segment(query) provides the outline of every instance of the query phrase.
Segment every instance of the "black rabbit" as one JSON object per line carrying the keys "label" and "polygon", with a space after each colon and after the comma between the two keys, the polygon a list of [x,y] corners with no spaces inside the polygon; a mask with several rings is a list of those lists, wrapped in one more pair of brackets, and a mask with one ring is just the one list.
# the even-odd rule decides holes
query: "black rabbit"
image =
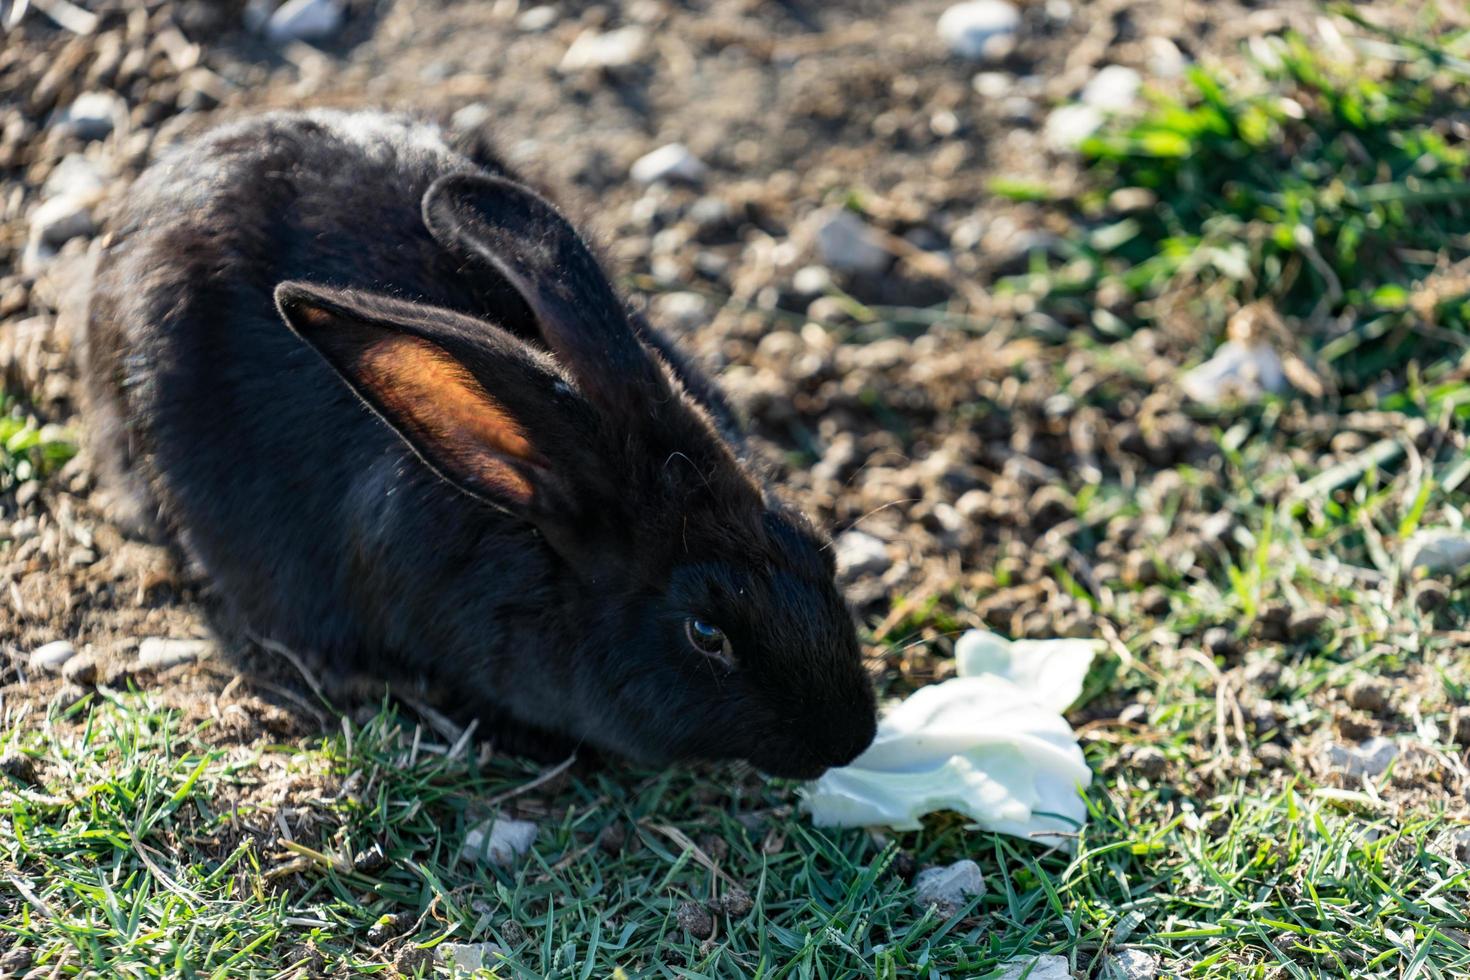
{"label": "black rabbit", "polygon": [[582,742],[653,765],[686,759],[744,758],[771,774],[805,779],[856,757],[874,736],[874,700],[826,541],[752,473],[725,402],[666,339],[626,309],[580,236],[553,206],[486,152],[456,150],[433,125],[374,113],[310,112],[266,115],[221,128],[163,158],[134,185],[102,258],[88,322],[88,371],[94,407],[167,531],[208,577],[228,611],[256,633],[318,656],[342,671],[424,680],[492,731],[559,751]]}

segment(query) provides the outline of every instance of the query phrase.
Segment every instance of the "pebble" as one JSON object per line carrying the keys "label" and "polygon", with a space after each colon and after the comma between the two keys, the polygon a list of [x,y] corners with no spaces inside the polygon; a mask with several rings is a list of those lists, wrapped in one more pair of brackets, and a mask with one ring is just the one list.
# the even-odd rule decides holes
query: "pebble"
{"label": "pebble", "polygon": [[1154,980],[1158,973],[1159,963],[1157,957],[1138,949],[1123,949],[1112,955],[1107,962],[1108,970],[1104,972],[1104,976],[1125,980]]}
{"label": "pebble", "polygon": [[642,59],[648,47],[648,34],[642,27],[630,26],[606,32],[588,29],[579,34],[569,47],[560,64],[560,71],[567,73],[596,69],[615,69],[631,66]]}
{"label": "pebble", "polygon": [[1327,762],[1336,770],[1350,776],[1375,776],[1384,772],[1398,755],[1398,747],[1391,741],[1379,735],[1357,745],[1349,745],[1338,743],[1330,745],[1327,750]]}
{"label": "pebble", "polygon": [[37,785],[39,775],[34,761],[27,755],[12,751],[0,756],[0,774],[10,778],[25,785]]}
{"label": "pebble", "polygon": [[720,898],[720,908],[725,914],[733,918],[739,918],[750,912],[754,904],[751,896],[745,889],[732,886]]}
{"label": "pebble", "polygon": [[1183,76],[1190,61],[1171,39],[1159,36],[1154,36],[1147,39],[1145,44],[1148,54],[1148,67],[1151,74],[1162,79],[1174,79]]}
{"label": "pebble", "polygon": [[864,576],[877,576],[888,570],[892,563],[883,541],[862,531],[848,530],[834,540],[834,551],[838,573],[842,578],[856,578]]}
{"label": "pebble", "polygon": [[49,199],[40,204],[31,212],[29,236],[31,242],[48,249],[57,249],[73,238],[91,236],[97,229],[92,216],[92,203],[81,197],[68,195]]}
{"label": "pebble", "polygon": [[530,33],[535,33],[545,31],[555,24],[559,18],[559,13],[556,8],[550,5],[538,5],[524,10],[516,19],[516,25],[519,30]]}
{"label": "pebble", "polygon": [[155,637],[142,639],[139,645],[136,664],[137,668],[144,670],[161,671],[208,656],[211,648],[211,641],[196,639],[179,639]]}
{"label": "pebble", "polygon": [[1142,77],[1136,70],[1120,65],[1108,65],[1096,73],[1084,86],[1080,98],[1083,104],[1104,111],[1125,111],[1134,104],[1142,84]]}
{"label": "pebble", "polygon": [[485,861],[502,866],[513,865],[531,849],[540,827],[534,822],[502,818],[495,818],[469,830],[460,852],[460,860],[465,861]]}
{"label": "pebble", "polygon": [[948,7],[940,17],[937,26],[938,34],[953,54],[972,60],[997,60],[1003,58],[1013,50],[1017,34],[1021,25],[1021,16],[1017,7],[1005,0],[971,0]]}
{"label": "pebble", "polygon": [[121,97],[112,92],[94,91],[80,94],[63,110],[59,113],[53,127],[60,132],[88,141],[103,139],[113,132],[119,119],[127,119],[127,105]]}
{"label": "pebble", "polygon": [[1104,121],[1103,113],[1095,107],[1084,104],[1062,105],[1050,112],[1044,125],[1044,138],[1048,147],[1057,152],[1073,151],[1100,129]]}
{"label": "pebble", "polygon": [[1376,714],[1382,712],[1389,706],[1388,688],[1376,678],[1358,678],[1348,684],[1344,692],[1345,699],[1352,708],[1371,712]]}
{"label": "pebble", "polygon": [[66,660],[61,669],[61,674],[65,680],[75,685],[88,687],[95,684],[98,674],[97,663],[89,656],[76,656]]}
{"label": "pebble", "polygon": [[1457,860],[1464,864],[1470,865],[1470,826],[1460,830],[1452,835],[1450,842],[1453,854]]}
{"label": "pebble", "polygon": [[1298,642],[1309,639],[1317,635],[1330,621],[1329,617],[1323,612],[1312,610],[1299,610],[1293,612],[1286,625],[1287,636],[1292,640]]}
{"label": "pebble", "polygon": [[1202,404],[1218,404],[1232,397],[1247,401],[1257,400],[1264,393],[1285,393],[1289,388],[1283,364],[1273,347],[1264,343],[1247,344],[1231,340],[1220,345],[1210,359],[1184,373],[1179,380],[1180,387],[1186,396]]}
{"label": "pebble", "polygon": [[933,905],[942,917],[952,918],[967,902],[969,898],[984,895],[987,889],[981,870],[974,861],[966,859],[945,867],[928,868],[918,873],[914,880],[916,903],[921,908]]}
{"label": "pebble", "polygon": [[993,980],[1072,980],[1067,959],[1063,956],[1052,954],[1017,957],[1002,963],[1002,972],[994,977]]}
{"label": "pebble", "polygon": [[793,274],[792,287],[796,292],[808,296],[814,296],[826,294],[832,286],[832,278],[830,270],[823,266],[817,265],[808,265],[799,269]]}
{"label": "pebble", "polygon": [[470,132],[479,128],[492,118],[493,111],[487,104],[480,102],[466,104],[451,115],[450,123],[452,128],[461,132]]}
{"label": "pebble", "polygon": [[46,644],[33,650],[29,659],[29,665],[32,670],[55,674],[61,672],[65,664],[77,654],[72,642],[65,640],[58,640]]}
{"label": "pebble", "polygon": [[976,94],[989,99],[1001,99],[1011,94],[1014,86],[1014,78],[1010,73],[995,71],[987,71],[976,74],[972,79],[972,87]]}
{"label": "pebble", "polygon": [[1126,762],[1128,769],[1145,778],[1156,779],[1163,775],[1167,769],[1167,758],[1163,752],[1155,746],[1135,746],[1127,755]]}
{"label": "pebble", "polygon": [[1402,552],[1402,563],[1405,570],[1420,571],[1430,576],[1456,572],[1470,564],[1470,535],[1463,532],[1444,529],[1430,529],[1416,532],[1405,542]]}
{"label": "pebble", "polygon": [[440,963],[451,966],[458,975],[468,975],[498,967],[500,958],[505,955],[505,950],[498,944],[492,943],[461,944],[457,943],[445,943],[437,947],[437,957]]}
{"label": "pebble", "polygon": [[839,207],[822,212],[818,218],[816,237],[818,250],[824,263],[831,268],[840,272],[859,274],[877,274],[886,270],[891,260],[891,254],[877,239],[872,230],[863,219],[851,211]]}
{"label": "pebble", "polygon": [[630,168],[630,177],[637,183],[650,184],[660,181],[696,184],[702,181],[707,171],[707,166],[682,143],[669,143],[639,158]]}
{"label": "pebble", "polygon": [[706,939],[712,935],[714,927],[714,920],[708,908],[701,902],[688,901],[681,904],[676,911],[676,920],[680,926],[691,934],[695,939]]}
{"label": "pebble", "polygon": [[289,0],[274,10],[265,22],[265,33],[268,39],[276,43],[284,43],[292,41],[317,41],[329,38],[340,30],[345,19],[345,12],[339,0]]}
{"label": "pebble", "polygon": [[673,328],[684,330],[692,330],[702,324],[709,314],[709,302],[702,294],[688,291],[678,291],[660,295],[654,303],[660,320]]}

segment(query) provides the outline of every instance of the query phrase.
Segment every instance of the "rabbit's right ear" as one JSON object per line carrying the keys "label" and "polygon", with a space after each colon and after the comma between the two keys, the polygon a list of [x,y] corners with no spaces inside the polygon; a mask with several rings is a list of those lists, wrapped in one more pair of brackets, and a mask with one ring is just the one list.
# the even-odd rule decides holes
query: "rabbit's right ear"
{"label": "rabbit's right ear", "polygon": [[535,317],[546,344],[575,375],[580,387],[604,409],[623,419],[647,418],[673,396],[662,366],[638,336],[621,301],[583,239],[553,204],[523,185],[498,177],[472,173],[453,173],[437,179],[426,192],[421,205],[425,224],[437,242],[456,254],[489,265],[519,293]]}
{"label": "rabbit's right ear", "polygon": [[478,321],[469,321],[448,312],[376,296],[289,282],[275,289],[276,304],[287,324],[438,474],[465,492],[539,524],[572,524],[603,489],[595,485],[602,471],[593,449],[595,426],[592,410],[546,359],[515,338]]}

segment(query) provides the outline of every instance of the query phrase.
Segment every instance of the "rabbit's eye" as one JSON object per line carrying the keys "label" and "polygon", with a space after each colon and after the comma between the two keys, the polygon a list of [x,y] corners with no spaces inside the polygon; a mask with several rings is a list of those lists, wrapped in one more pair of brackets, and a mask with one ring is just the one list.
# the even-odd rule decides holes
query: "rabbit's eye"
{"label": "rabbit's eye", "polygon": [[699,653],[733,666],[733,656],[729,639],[723,631],[717,627],[696,618],[691,618],[685,621],[686,638]]}

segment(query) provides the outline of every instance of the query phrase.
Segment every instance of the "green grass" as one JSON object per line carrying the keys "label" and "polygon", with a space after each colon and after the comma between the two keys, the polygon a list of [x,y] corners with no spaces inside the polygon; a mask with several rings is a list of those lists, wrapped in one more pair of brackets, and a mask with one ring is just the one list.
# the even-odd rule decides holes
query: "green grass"
{"label": "green grass", "polygon": [[75,439],[53,427],[41,426],[33,416],[25,415],[0,388],[0,493],[33,478],[44,478],[76,454]]}
{"label": "green grass", "polygon": [[[1437,124],[1465,84],[1457,37],[1423,42],[1389,37],[1357,66],[1333,65],[1306,42],[1285,40],[1276,64],[1235,85],[1196,71],[1192,96],[1111,128],[1086,147],[1092,190],[1066,202],[1028,186],[996,186],[1075,217],[1088,229],[1067,257],[1010,282],[1069,328],[1071,347],[1114,380],[1078,391],[1079,403],[1101,408],[1148,393],[1121,344],[1139,328],[1161,329],[1165,298],[1200,324],[1189,356],[1206,357],[1233,305],[1266,299],[1288,319],[1301,356],[1331,382],[1324,396],[1193,413],[1208,459],[1170,465],[1172,482],[1068,479],[1075,553],[1048,571],[1112,633],[1074,716],[1097,779],[1087,796],[1094,813],[1074,855],[1048,854],[937,815],[915,834],[815,830],[794,808],[793,788],[735,768],[585,774],[531,787],[533,769],[460,751],[389,709],[315,739],[242,748],[210,723],[188,727],[152,693],[104,693],[42,717],[5,706],[0,751],[32,760],[37,786],[0,776],[0,946],[24,949],[47,976],[386,976],[442,943],[496,942],[505,953],[492,972],[503,977],[975,977],[1022,953],[1060,953],[1080,976],[1103,976],[1107,956],[1126,945],[1156,954],[1166,975],[1198,977],[1461,977],[1470,975],[1470,871],[1447,838],[1465,826],[1465,747],[1450,740],[1470,684],[1464,629],[1470,602],[1463,580],[1445,582],[1443,600],[1426,603],[1398,557],[1414,530],[1450,524],[1470,506],[1459,423],[1470,400],[1462,366],[1469,337],[1464,292],[1423,280],[1464,257],[1465,150],[1438,135]],[[1343,705],[1342,688],[1359,676],[1385,677],[1394,705],[1372,723],[1405,743],[1403,755],[1381,776],[1340,777],[1320,766],[1321,749],[1362,712]],[[916,651],[941,662],[985,595],[953,587],[915,600],[875,643],[894,663]],[[456,858],[489,801],[525,789],[504,803],[542,824],[526,863],[508,870]],[[950,920],[918,907],[901,870],[964,857],[980,862],[990,890]],[[55,460],[32,426],[7,431],[0,481]],[[719,901],[738,887],[752,896],[748,912],[715,914],[712,938],[695,937],[679,922],[681,905]],[[1159,205],[1125,217],[1108,214],[1108,196],[1119,187],[1151,188]],[[1375,419],[1381,433],[1329,452],[1332,437]],[[1154,520],[1113,556],[1114,522]],[[1207,542],[1189,522],[1229,514],[1224,536]],[[1324,615],[1311,629],[1274,630],[1284,613]],[[1235,650],[1206,649],[1212,627],[1234,639]],[[998,561],[994,580],[1005,587],[1024,571]],[[376,845],[387,857],[381,868],[353,861]]]}

